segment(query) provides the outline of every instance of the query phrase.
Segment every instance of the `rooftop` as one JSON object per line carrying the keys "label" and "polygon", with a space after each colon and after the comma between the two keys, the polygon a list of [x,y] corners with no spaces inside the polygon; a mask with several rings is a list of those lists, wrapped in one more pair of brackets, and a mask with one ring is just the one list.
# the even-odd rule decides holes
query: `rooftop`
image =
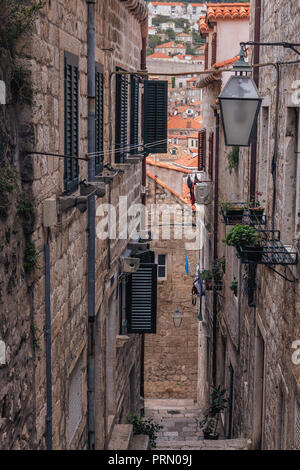
{"label": "rooftop", "polygon": [[158,48],[177,48],[181,49],[180,48],[184,49],[185,48],[184,46],[180,44],[176,44],[175,42],[169,42],[167,43],[166,43],[156,46]]}
{"label": "rooftop", "polygon": [[180,116],[176,115],[178,116],[173,116],[168,119],[168,129],[201,129],[201,124],[198,120],[194,119],[185,119]]}
{"label": "rooftop", "polygon": [[147,56],[147,59],[172,59],[172,57],[168,55],[161,52],[156,52],[151,55]]}

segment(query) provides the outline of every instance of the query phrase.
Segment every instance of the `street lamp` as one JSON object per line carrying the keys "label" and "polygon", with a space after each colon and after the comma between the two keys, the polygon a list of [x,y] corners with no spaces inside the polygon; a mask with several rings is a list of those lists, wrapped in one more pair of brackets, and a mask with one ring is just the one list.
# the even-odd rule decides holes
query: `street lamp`
{"label": "street lamp", "polygon": [[182,313],[177,309],[176,309],[173,315],[173,319],[174,325],[176,328],[179,328],[181,325],[183,317]]}
{"label": "street lamp", "polygon": [[252,78],[246,75],[252,70],[244,60],[245,53],[243,49],[240,52],[240,60],[232,67],[235,72],[235,76],[231,76],[219,97],[220,106],[225,140],[225,145],[230,146],[242,146],[249,147],[253,131],[256,123],[262,100],[259,95],[257,88]]}

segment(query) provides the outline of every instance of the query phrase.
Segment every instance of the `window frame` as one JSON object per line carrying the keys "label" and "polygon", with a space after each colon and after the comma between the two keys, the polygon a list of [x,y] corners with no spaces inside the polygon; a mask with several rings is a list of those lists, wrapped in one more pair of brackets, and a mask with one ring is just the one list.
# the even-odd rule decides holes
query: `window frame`
{"label": "window frame", "polygon": [[[157,280],[159,281],[163,281],[167,280],[167,273],[168,275],[167,268],[167,254],[163,253],[156,253],[155,256],[155,262],[157,265]],[[160,267],[164,267],[165,269],[165,276],[159,276],[159,269]],[[158,260],[160,255],[165,257],[165,264],[159,264]]]}
{"label": "window frame", "polygon": [[[124,74],[116,74],[116,91],[115,114],[115,163],[126,163],[126,150],[123,150],[128,147],[128,114],[129,103],[128,82],[128,75]],[[116,71],[119,72],[127,72],[123,69],[117,66]],[[120,149],[124,149],[120,151]]]}

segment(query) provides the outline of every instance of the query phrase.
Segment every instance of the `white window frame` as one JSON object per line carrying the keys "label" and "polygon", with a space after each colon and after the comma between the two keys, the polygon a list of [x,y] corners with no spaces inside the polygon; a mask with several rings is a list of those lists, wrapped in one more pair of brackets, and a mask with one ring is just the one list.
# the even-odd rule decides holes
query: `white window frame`
{"label": "white window frame", "polygon": [[[167,254],[165,253],[156,253],[155,259],[156,257],[157,271],[157,279],[160,281],[167,280]],[[165,275],[164,277],[160,277],[159,274],[159,267],[163,267],[161,266],[165,267]],[[165,256],[165,263],[164,265],[160,264],[158,264],[158,256]]]}

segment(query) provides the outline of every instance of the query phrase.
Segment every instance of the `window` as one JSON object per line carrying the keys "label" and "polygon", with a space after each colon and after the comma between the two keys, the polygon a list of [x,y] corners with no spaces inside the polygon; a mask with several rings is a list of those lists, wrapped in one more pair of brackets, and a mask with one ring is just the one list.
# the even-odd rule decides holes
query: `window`
{"label": "window", "polygon": [[215,133],[211,132],[209,138],[209,157],[208,166],[209,164],[208,170],[209,176],[212,182],[213,178],[213,160],[214,142],[214,134]]}
{"label": "window", "polygon": [[[126,157],[126,153],[128,142],[128,78],[126,74],[116,75],[116,120],[115,143],[115,163],[121,163],[125,162]],[[123,71],[118,68],[117,71]]]}
{"label": "window", "polygon": [[[104,69],[102,65],[96,63],[96,75],[95,86],[96,90],[95,113],[95,140],[96,138],[95,147],[95,152],[103,152],[104,145],[103,144],[104,124],[103,120],[104,98]],[[100,174],[103,170],[103,161],[104,159],[103,154],[99,155],[99,154],[95,156],[95,174]]]}
{"label": "window", "polygon": [[208,45],[206,42],[205,47],[205,70],[209,69],[208,68]]}
{"label": "window", "polygon": [[139,269],[134,273],[129,276],[127,284],[126,299],[127,320],[128,324],[127,329],[128,333],[156,333],[157,292],[157,265],[152,263],[141,263]]}
{"label": "window", "polygon": [[[64,151],[65,155],[79,156],[78,155],[79,123],[79,112],[78,108],[79,98],[79,80],[78,57],[72,54],[65,52],[64,63]],[[78,161],[73,158],[65,158],[64,165],[64,187],[67,194],[71,193],[77,189],[79,176],[79,168]]]}
{"label": "window", "polygon": [[204,129],[200,131],[199,136],[199,171],[205,171],[206,167],[206,129]]}
{"label": "window", "polygon": [[81,362],[81,358],[75,366],[70,376],[69,381],[69,442],[71,442],[82,419],[82,379]]}
{"label": "window", "polygon": [[212,49],[211,66],[212,66],[216,63],[217,53],[217,33],[213,33],[212,42]]}
{"label": "window", "polygon": [[134,155],[139,153],[139,147],[138,149],[139,139],[139,78],[131,75],[131,91],[130,114],[130,142],[131,154]]}
{"label": "window", "polygon": [[161,280],[166,280],[167,278],[167,256],[163,254],[158,254],[157,257],[157,269],[158,279]]}
{"label": "window", "polygon": [[167,142],[168,138],[167,133],[168,107],[168,82],[164,81],[144,80],[144,143],[146,147],[146,152],[151,153],[167,153]]}

